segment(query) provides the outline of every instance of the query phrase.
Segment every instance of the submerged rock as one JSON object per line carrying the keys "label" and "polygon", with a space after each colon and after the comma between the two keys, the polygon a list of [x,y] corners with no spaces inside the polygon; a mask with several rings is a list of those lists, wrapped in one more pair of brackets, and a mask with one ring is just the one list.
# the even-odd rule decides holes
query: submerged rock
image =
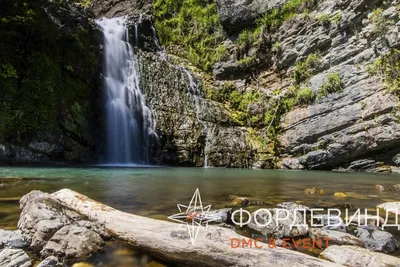
{"label": "submerged rock", "polygon": [[384,191],[384,187],[381,185],[377,184],[376,186],[375,184],[375,189],[376,189],[381,192]]}
{"label": "submerged rock", "polygon": [[400,266],[400,259],[395,257],[376,252],[372,252],[366,249],[358,247],[352,246],[341,246],[335,245],[331,246],[322,252],[320,256],[324,259],[346,266],[363,267],[383,267]]}
{"label": "submerged rock", "polygon": [[1,250],[0,253],[0,266],[3,267],[31,267],[32,263],[28,255],[21,249],[7,249],[9,248]]}
{"label": "submerged rock", "polygon": [[396,184],[392,186],[389,190],[390,191],[400,191],[400,184]]}
{"label": "submerged rock", "polygon": [[314,195],[325,195],[325,191],[321,189],[319,189],[315,187],[311,188],[309,188],[304,190],[304,193]]}
{"label": "submerged rock", "polygon": [[399,242],[395,239],[393,235],[388,232],[375,229],[367,229],[359,227],[356,231],[356,236],[364,242],[366,246],[366,248],[372,251],[388,253],[394,252],[399,250],[400,246]]}
{"label": "submerged rock", "polygon": [[341,192],[336,192],[334,195],[334,196],[339,197],[347,197],[347,195]]}
{"label": "submerged rock", "polygon": [[20,230],[15,231],[11,231],[5,230],[0,229],[0,249],[5,248],[3,247],[12,248],[23,248],[28,246],[29,245],[25,240]]}
{"label": "submerged rock", "polygon": [[249,204],[251,202],[247,199],[249,198],[243,197],[237,197],[232,200],[231,204],[235,206],[245,206]]}

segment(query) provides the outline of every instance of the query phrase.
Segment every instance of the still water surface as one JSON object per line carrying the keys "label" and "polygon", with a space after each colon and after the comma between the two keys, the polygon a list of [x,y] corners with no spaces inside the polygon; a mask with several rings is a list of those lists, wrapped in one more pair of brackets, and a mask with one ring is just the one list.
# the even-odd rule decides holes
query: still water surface
{"label": "still water surface", "polygon": [[[16,229],[19,213],[18,201],[21,196],[33,190],[40,190],[51,193],[64,188],[69,188],[115,208],[123,211],[157,219],[166,220],[169,215],[177,213],[177,204],[188,204],[195,190],[199,188],[204,205],[212,204],[212,209],[232,207],[230,195],[244,196],[250,199],[265,201],[270,208],[283,201],[296,201],[313,208],[329,208],[349,204],[357,208],[363,208],[374,209],[378,204],[388,201],[400,201],[400,192],[385,191],[380,193],[373,187],[378,183],[389,189],[392,185],[400,183],[400,175],[306,171],[252,170],[226,169],[178,168],[114,168],[108,167],[60,168],[1,167],[0,172],[0,180],[2,184],[0,190],[0,229]],[[311,187],[316,187],[324,190],[327,195],[306,195],[303,190]],[[139,263],[127,266],[146,266],[152,259],[140,264],[143,254],[138,259]],[[332,195],[336,192],[344,192],[349,197],[341,198]],[[113,253],[123,253],[124,247],[116,249],[112,248]],[[108,266],[125,266],[114,263]],[[111,261],[104,258],[103,262]]]}

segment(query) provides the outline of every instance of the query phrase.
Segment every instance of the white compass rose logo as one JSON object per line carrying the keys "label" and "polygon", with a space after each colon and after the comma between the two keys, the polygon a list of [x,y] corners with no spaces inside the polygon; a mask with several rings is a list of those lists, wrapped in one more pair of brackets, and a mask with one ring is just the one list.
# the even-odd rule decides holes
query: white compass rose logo
{"label": "white compass rose logo", "polygon": [[180,204],[176,204],[180,212],[176,214],[167,217],[172,220],[180,223],[179,227],[186,226],[191,240],[192,245],[194,245],[198,235],[200,229],[207,231],[208,223],[217,219],[218,217],[210,213],[211,205],[203,207],[199,189],[197,188],[194,193],[190,202],[188,206]]}

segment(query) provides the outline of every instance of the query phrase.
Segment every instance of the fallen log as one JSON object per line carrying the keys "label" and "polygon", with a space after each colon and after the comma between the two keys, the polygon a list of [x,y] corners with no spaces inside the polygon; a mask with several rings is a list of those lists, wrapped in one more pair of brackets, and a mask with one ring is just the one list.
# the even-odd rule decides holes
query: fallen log
{"label": "fallen log", "polygon": [[91,221],[104,227],[113,237],[133,245],[153,255],[177,264],[193,266],[287,266],[295,265],[299,267],[306,266],[324,266],[331,267],[339,265],[294,251],[282,248],[268,248],[266,243],[262,248],[246,247],[232,248],[230,240],[234,238],[241,240],[245,237],[239,235],[230,229],[213,226],[208,226],[207,231],[200,231],[194,246],[192,244],[186,227],[178,228],[179,224],[147,218],[119,211],[68,189],[64,189],[51,194],[64,205],[70,209],[86,217]]}

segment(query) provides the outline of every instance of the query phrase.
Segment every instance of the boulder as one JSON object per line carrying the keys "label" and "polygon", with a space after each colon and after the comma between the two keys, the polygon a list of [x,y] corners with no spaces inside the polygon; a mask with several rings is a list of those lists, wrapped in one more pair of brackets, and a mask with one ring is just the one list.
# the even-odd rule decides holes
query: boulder
{"label": "boulder", "polygon": [[7,248],[0,251],[0,266],[3,267],[31,267],[32,263],[28,255],[21,249],[9,249]]}
{"label": "boulder", "polygon": [[[305,236],[308,232],[308,227],[305,223],[304,212],[300,212],[293,209],[292,210],[282,209],[262,209],[255,212],[251,215],[251,220],[248,225],[250,228],[259,232],[266,237],[276,237],[274,238],[290,237]],[[291,228],[292,223],[298,226],[294,226]],[[278,222],[278,218],[280,219]]]}
{"label": "boulder", "polygon": [[71,263],[89,258],[94,253],[102,249],[104,242],[102,238],[107,238],[108,234],[103,228],[89,221],[83,220],[81,215],[65,206],[58,200],[51,195],[38,191],[34,191],[22,197],[20,201],[20,206],[22,210],[18,226],[23,236],[28,242],[32,250],[42,255],[42,257],[56,256],[65,259]]}
{"label": "boulder", "polygon": [[375,229],[367,229],[359,227],[356,231],[356,236],[364,242],[367,249],[378,252],[390,253],[398,251],[400,247],[400,245],[393,235],[388,232]]}
{"label": "boulder", "polygon": [[15,231],[11,231],[5,230],[0,229],[0,249],[5,248],[3,247],[10,248],[23,248],[28,246],[29,245],[25,240],[20,230]]}
{"label": "boulder", "polygon": [[330,239],[328,243],[330,245],[350,245],[354,246],[365,247],[365,245],[363,241],[353,235],[339,231],[323,229],[315,228],[311,228],[309,234],[311,238],[314,238],[318,240],[325,238],[329,238]]}
{"label": "boulder", "polygon": [[58,258],[54,256],[51,256],[46,258],[36,267],[63,267],[63,264],[59,262]]}
{"label": "boulder", "polygon": [[340,246],[334,245],[326,249],[319,255],[323,258],[338,264],[346,266],[357,267],[385,267],[400,266],[400,259],[395,257],[376,252],[372,252],[366,249],[358,247],[352,246]]}
{"label": "boulder", "polygon": [[219,19],[224,28],[230,32],[237,32],[249,26],[254,25],[257,19],[265,13],[275,8],[282,6],[286,1],[286,0],[259,1],[255,0],[216,0]]}
{"label": "boulder", "polygon": [[331,216],[325,215],[327,214],[323,214],[318,216],[314,216],[314,219],[317,220],[313,223],[317,223],[319,225],[323,225],[322,228],[322,229],[329,230],[333,230],[343,232],[347,232],[347,227],[344,223],[342,219],[339,217]]}
{"label": "boulder", "polygon": [[104,242],[100,235],[97,233],[84,227],[79,226],[75,225],[68,225],[63,227],[54,234],[44,247],[40,254],[45,257],[50,257],[48,256],[54,255],[60,258],[63,258],[67,261],[78,261],[86,259],[91,257],[93,253],[101,250],[104,246]]}
{"label": "boulder", "polygon": [[400,202],[385,202],[387,203],[383,203],[376,206],[378,207],[376,208],[386,210],[387,212],[396,213],[397,210],[397,214],[400,214]]}
{"label": "boulder", "polygon": [[304,190],[305,195],[306,194],[317,195],[325,195],[325,191],[321,189],[319,189],[315,187],[311,188],[308,188]]}
{"label": "boulder", "polygon": [[300,204],[298,204],[294,202],[285,202],[275,205],[279,208],[282,209],[295,210],[293,209],[301,210],[310,211],[312,210],[308,207]]}

